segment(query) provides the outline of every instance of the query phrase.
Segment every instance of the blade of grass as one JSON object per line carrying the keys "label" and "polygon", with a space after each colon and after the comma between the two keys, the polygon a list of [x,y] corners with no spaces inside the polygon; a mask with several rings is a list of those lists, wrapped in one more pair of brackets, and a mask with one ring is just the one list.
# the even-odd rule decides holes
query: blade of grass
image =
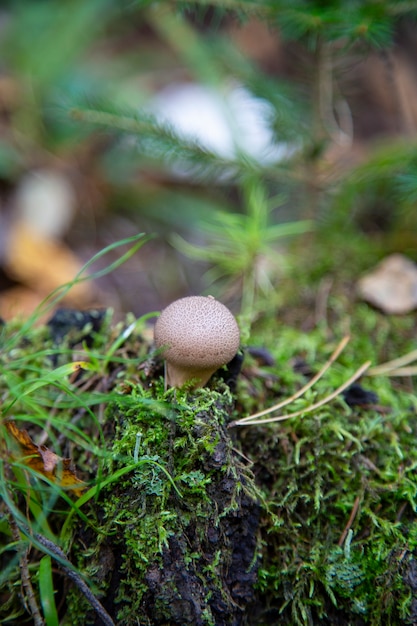
{"label": "blade of grass", "polygon": [[38,390],[42,387],[56,382],[69,375],[82,369],[92,369],[89,363],[82,361],[76,361],[62,366],[44,375],[42,378],[35,381],[24,381],[14,389],[15,395],[14,399],[3,409],[2,413],[4,417],[13,405],[19,400],[25,396],[29,395]]}
{"label": "blade of grass", "polygon": [[157,312],[151,312],[144,315],[131,324],[120,334],[109,348],[104,356],[102,365],[103,371],[107,371],[107,366],[109,362],[112,358],[114,354],[118,349],[134,331],[148,320],[160,314]]}
{"label": "blade of grass", "polygon": [[[0,474],[2,477],[2,485],[0,489],[0,494],[3,490],[3,484],[6,491],[6,484],[16,489],[22,493],[26,499],[27,506],[34,519],[34,528],[39,530],[44,534],[54,540],[55,536],[49,524],[42,504],[38,493],[32,489],[29,483],[27,471],[27,467],[18,463],[13,463],[11,468],[16,479],[16,482],[11,482],[9,479],[8,483],[4,482],[2,465],[0,470]],[[3,492],[2,497],[6,500]]]}
{"label": "blade of grass", "polygon": [[[53,291],[40,303],[22,326],[18,332],[13,335],[4,347],[5,350],[10,349],[11,345],[15,345],[19,341],[21,337],[26,335],[30,329],[36,322],[39,317],[54,308],[60,300],[62,300],[71,288],[75,285],[88,280],[94,280],[107,274],[110,273],[122,265],[134,255],[152,236],[144,233],[139,233],[137,235],[120,240],[109,245],[104,248],[97,253],[88,261],[84,265],[72,280],[59,287]],[[97,261],[118,247],[133,244],[129,250],[116,260],[107,265],[107,266],[88,275],[84,275],[87,269]]]}
{"label": "blade of grass", "polygon": [[51,556],[46,555],[40,560],[39,567],[39,587],[40,599],[46,624],[48,626],[59,626],[58,614],[55,602],[53,581],[52,572],[52,561]]}

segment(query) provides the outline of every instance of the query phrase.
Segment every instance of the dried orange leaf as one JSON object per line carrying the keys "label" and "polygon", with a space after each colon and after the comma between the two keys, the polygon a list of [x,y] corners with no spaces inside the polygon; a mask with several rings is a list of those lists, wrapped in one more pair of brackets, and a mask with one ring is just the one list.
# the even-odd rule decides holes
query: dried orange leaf
{"label": "dried orange leaf", "polygon": [[[68,249],[64,245],[36,234],[24,221],[17,221],[13,226],[9,235],[5,264],[7,272],[18,281],[29,286],[35,291],[45,296],[60,286],[72,280],[81,270],[82,264],[78,258]],[[91,302],[91,293],[92,287],[86,283],[78,283],[64,296],[67,302],[77,306],[81,306]]]}
{"label": "dried orange leaf", "polygon": [[5,425],[9,433],[20,448],[22,455],[19,460],[36,472],[44,476],[49,480],[63,487],[73,490],[78,498],[82,495],[84,484],[76,475],[71,459],[65,459],[60,457],[43,445],[39,445],[34,443],[26,430],[20,430],[13,421],[7,421]]}

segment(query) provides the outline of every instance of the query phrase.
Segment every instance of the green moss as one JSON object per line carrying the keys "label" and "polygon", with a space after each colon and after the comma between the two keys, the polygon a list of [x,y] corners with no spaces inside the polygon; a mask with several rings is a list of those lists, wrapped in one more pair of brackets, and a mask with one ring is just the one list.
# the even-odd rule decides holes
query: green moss
{"label": "green moss", "polygon": [[[126,464],[137,463],[137,469],[131,471],[117,484],[101,491],[98,515],[99,533],[94,536],[83,527],[78,530],[79,540],[84,541],[84,533],[92,537],[95,554],[89,554],[86,561],[80,552],[77,560],[81,570],[91,577],[100,590],[101,597],[113,595],[118,624],[146,623],[148,616],[147,608],[152,592],[152,615],[172,623],[193,623],[193,612],[180,618],[179,611],[188,611],[184,599],[184,591],[177,588],[178,584],[171,562],[175,558],[179,560],[174,569],[183,563],[184,573],[199,582],[198,600],[202,607],[201,622],[208,625],[217,623],[212,611],[212,596],[217,593],[227,605],[230,593],[225,586],[225,569],[230,556],[229,540],[221,537],[223,521],[240,508],[244,486],[255,504],[255,491],[250,473],[235,456],[231,441],[224,428],[233,402],[228,388],[219,384],[217,390],[200,389],[190,395],[183,391],[168,390],[165,394],[158,383],[149,391],[138,385],[129,386],[129,393],[110,405],[107,412],[107,427],[114,430],[106,471],[113,472]],[[104,546],[112,549],[114,565],[103,577],[100,570]],[[71,613],[72,624],[86,624],[85,606],[78,617]],[[226,497],[222,490],[223,481],[227,481]],[[161,576],[165,576],[164,585],[160,584]]]}
{"label": "green moss", "polygon": [[[266,625],[275,620],[290,625],[333,624],[342,620],[344,624],[404,624],[413,622],[415,583],[410,573],[417,554],[415,515],[417,508],[417,450],[416,446],[417,422],[415,395],[403,385],[384,377],[366,377],[360,382],[364,388],[379,394],[378,406],[349,408],[340,397],[318,411],[275,424],[242,428],[238,434],[242,450],[255,460],[254,470],[257,481],[264,491],[267,505],[262,525],[263,557],[258,584],[263,608],[253,616],[254,623]],[[399,355],[398,344],[405,353],[414,344],[415,320],[411,317],[390,319],[360,304],[350,322],[355,331],[350,343],[338,361],[314,388],[283,411],[302,410],[340,384],[365,360],[370,358],[374,363]],[[297,356],[314,372],[322,365],[335,345],[334,340],[329,344],[321,329],[308,333],[281,326],[276,347],[269,341],[280,365],[268,371],[280,377],[274,384],[275,393],[280,383],[283,362],[292,363]],[[301,376],[284,377],[287,396],[301,384]],[[266,322],[259,332],[265,337],[272,327]],[[245,383],[241,382],[240,399],[245,397]],[[267,397],[262,400],[267,405],[273,402]]]}

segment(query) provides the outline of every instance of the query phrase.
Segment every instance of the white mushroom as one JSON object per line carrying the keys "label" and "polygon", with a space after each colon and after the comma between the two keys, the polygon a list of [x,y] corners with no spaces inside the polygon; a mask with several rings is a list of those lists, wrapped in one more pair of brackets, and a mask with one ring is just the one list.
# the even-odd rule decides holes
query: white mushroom
{"label": "white mushroom", "polygon": [[228,308],[210,296],[190,296],[175,301],[163,310],[155,325],[154,335],[156,347],[164,349],[166,383],[168,386],[179,387],[190,381],[194,381],[194,387],[200,387],[204,385],[218,368],[228,363],[235,355],[239,347],[240,335],[237,323],[233,315]]}

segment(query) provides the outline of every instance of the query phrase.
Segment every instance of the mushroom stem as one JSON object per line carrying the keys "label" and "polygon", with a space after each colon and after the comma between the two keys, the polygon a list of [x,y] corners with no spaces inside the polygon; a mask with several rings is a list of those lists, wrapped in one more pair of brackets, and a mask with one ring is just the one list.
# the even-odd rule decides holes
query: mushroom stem
{"label": "mushroom stem", "polygon": [[179,388],[188,382],[193,382],[192,388],[202,387],[206,384],[217,368],[211,369],[210,370],[206,369],[197,370],[194,368],[179,367],[178,365],[174,365],[165,361],[165,387],[175,387]]}

